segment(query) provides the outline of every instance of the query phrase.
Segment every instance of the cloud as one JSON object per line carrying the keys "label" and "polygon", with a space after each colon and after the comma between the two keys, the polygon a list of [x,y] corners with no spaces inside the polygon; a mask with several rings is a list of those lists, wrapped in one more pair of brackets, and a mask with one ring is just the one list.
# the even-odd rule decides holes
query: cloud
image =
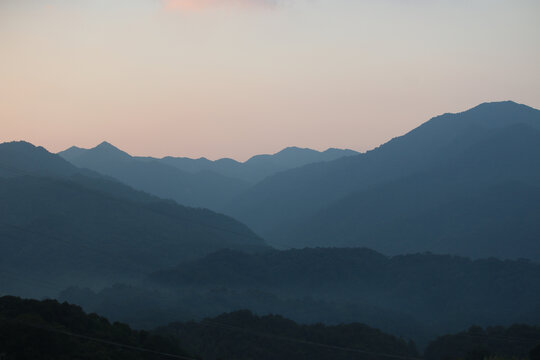
{"label": "cloud", "polygon": [[267,8],[275,6],[277,0],[164,0],[164,5],[167,10],[192,11],[201,10],[214,7],[233,6],[243,8]]}

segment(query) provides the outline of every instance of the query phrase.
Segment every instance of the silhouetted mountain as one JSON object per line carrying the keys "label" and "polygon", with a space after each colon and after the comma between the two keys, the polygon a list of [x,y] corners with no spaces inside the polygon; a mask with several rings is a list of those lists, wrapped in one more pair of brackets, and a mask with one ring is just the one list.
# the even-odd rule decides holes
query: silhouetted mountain
{"label": "silhouetted mountain", "polygon": [[196,159],[173,157],[166,157],[162,159],[154,159],[185,171],[195,173],[203,171],[212,171],[233,178],[237,178],[250,183],[255,183],[269,176],[279,172],[313,163],[333,160],[347,156],[357,155],[358,153],[352,150],[344,150],[331,148],[323,152],[314,150],[295,147],[288,147],[277,153],[272,155],[257,155],[242,163],[228,158],[211,161],[205,158]]}
{"label": "silhouetted mountain", "polygon": [[42,147],[36,147],[29,143],[22,141],[16,142],[0,143],[0,176],[40,175],[61,176],[70,176],[79,172],[79,169],[55,155],[50,153]]}
{"label": "silhouetted mountain", "polygon": [[[364,154],[311,165],[287,171],[268,178],[245,192],[231,203],[228,213],[242,220],[264,236],[272,244],[284,247],[300,247],[308,245],[341,246],[370,246],[389,253],[434,250],[474,256],[499,255],[503,256],[540,258],[540,243],[537,247],[529,240],[539,234],[537,216],[540,211],[540,203],[533,200],[523,202],[527,196],[536,198],[540,159],[538,130],[540,126],[540,111],[511,102],[483,104],[460,114],[446,114],[433,119],[407,134]],[[500,213],[493,209],[494,196],[511,201]],[[505,255],[505,250],[513,246],[515,250]],[[457,237],[461,239],[459,244],[452,243]]]}
{"label": "silhouetted mountain", "polygon": [[[10,151],[3,153],[4,146],[0,146],[0,158],[8,158],[11,154],[10,176],[0,178],[0,270],[10,278],[3,279],[1,291],[29,289],[39,294],[55,292],[71,284],[105,284],[142,275],[149,271],[161,268],[166,264],[172,266],[182,259],[194,258],[222,248],[253,249],[266,249],[265,243],[245,226],[230,218],[208,210],[188,208],[134,190],[118,182],[96,177],[92,178],[76,173],[77,169],[59,157],[29,144],[17,144],[24,155],[12,151],[13,147],[8,145]],[[59,174],[63,176],[31,176],[27,174]],[[43,159],[50,161],[54,166],[49,169]],[[23,159],[20,164],[15,159]]]}
{"label": "silhouetted mountain", "polygon": [[299,322],[306,323],[322,322],[328,324],[347,323],[353,321],[363,322],[392,333],[426,341],[431,339],[433,334],[421,323],[399,311],[394,311],[354,300],[341,299],[341,301],[324,300],[316,296],[288,294],[277,295],[270,291],[259,290],[254,287],[232,287],[203,285],[169,288],[163,289],[154,283],[139,284],[135,285],[119,284],[106,287],[98,291],[74,286],[67,288],[58,295],[59,299],[82,305],[85,310],[100,313],[113,320],[126,322],[138,328],[150,329],[168,322],[172,319],[183,321],[210,316],[216,316],[222,313],[247,308],[259,314],[278,313]]}
{"label": "silhouetted mountain", "polygon": [[345,359],[385,359],[389,357],[417,357],[418,353],[412,344],[359,323],[333,326],[315,325],[301,325],[280,316],[274,315],[259,317],[248,311],[238,311],[233,313],[225,314],[198,322],[174,323],[157,330],[157,334],[178,337],[180,346],[200,355],[206,360],[229,359],[290,360]]}
{"label": "silhouetted mountain", "polygon": [[[234,291],[255,289],[284,298],[309,299],[320,302],[318,315],[314,312],[309,319],[302,310],[283,314],[296,320],[335,322],[341,321],[338,309],[349,309],[349,321],[359,321],[392,333],[420,340],[468,327],[472,324],[487,325],[506,325],[518,322],[536,323],[540,322],[540,264],[524,261],[503,261],[495,259],[471,260],[467,258],[445,255],[422,254],[387,257],[367,249],[314,249],[275,251],[258,254],[244,254],[234,251],[221,251],[198,260],[182,264],[173,270],[157,272],[150,277],[151,282],[183,293],[187,289],[217,289],[225,287]],[[361,307],[365,309],[376,309],[374,313],[360,311]],[[412,325],[409,329],[402,322],[406,319]],[[386,318],[372,315],[386,313]],[[355,311],[349,304],[357,306]],[[258,311],[265,311],[259,305]],[[394,321],[386,321],[393,317]]]}
{"label": "silhouetted mountain", "polygon": [[518,258],[523,257],[540,260],[540,252],[540,187],[540,131],[525,125],[516,125],[494,131],[490,137],[481,141],[462,153],[433,166],[418,174],[357,193],[336,202],[309,218],[288,229],[282,243],[294,243],[302,246],[320,246],[328,244],[330,240],[334,246],[354,246],[359,244],[390,254],[423,251],[458,254],[476,257],[489,256],[504,258]]}
{"label": "silhouetted mountain", "polygon": [[459,333],[442,336],[430,343],[425,351],[424,358],[427,360],[460,360],[509,359],[523,359],[538,360],[540,353],[540,327],[536,327],[516,324],[509,327],[489,327],[485,329],[477,326],[473,326],[467,330]]}
{"label": "silhouetted mountain", "polygon": [[94,148],[87,150],[73,147],[58,154],[80,168],[86,168],[117,179],[135,188],[163,198],[173,199],[183,205],[218,209],[241,191],[249,185],[243,181],[223,176],[219,174],[207,171],[193,174],[154,160],[135,158],[106,142],[104,142]]}
{"label": "silhouetted mountain", "polygon": [[163,359],[164,354],[169,354],[169,358],[175,355],[179,357],[188,356],[186,352],[180,349],[176,341],[144,331],[131,330],[127,325],[120,323],[111,323],[106,319],[95,314],[85,314],[80,307],[50,300],[41,301],[27,300],[9,296],[0,298],[0,354],[7,359],[30,360],[55,360],[90,359],[95,360],[104,359]]}

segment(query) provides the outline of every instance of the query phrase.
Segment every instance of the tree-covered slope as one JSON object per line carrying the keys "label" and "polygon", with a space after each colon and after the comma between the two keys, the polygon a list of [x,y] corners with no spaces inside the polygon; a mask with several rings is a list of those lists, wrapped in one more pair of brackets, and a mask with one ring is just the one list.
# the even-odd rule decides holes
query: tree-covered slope
{"label": "tree-covered slope", "polygon": [[250,359],[314,360],[323,359],[385,359],[389,357],[419,357],[414,344],[384,333],[359,323],[333,326],[317,325],[301,325],[280,316],[272,315],[258,317],[247,311],[239,311],[196,322],[174,323],[159,329],[157,333],[177,337],[181,346],[200,355],[206,360],[229,359],[245,360]]}
{"label": "tree-covered slope", "polygon": [[106,319],[95,314],[85,314],[80,307],[65,303],[61,304],[53,300],[38,301],[34,300],[25,300],[15,297],[5,296],[0,299],[0,353],[7,359],[30,360],[55,360],[90,359],[94,360],[149,359],[162,359],[166,357],[162,354],[167,354],[166,358],[194,359],[179,347],[176,341],[144,331],[136,331],[121,323],[111,323]]}
{"label": "tree-covered slope", "polygon": [[516,324],[508,327],[501,326],[484,328],[473,326],[466,331],[442,336],[431,342],[427,347],[424,354],[425,360],[473,360],[496,359],[507,360],[516,359],[523,359],[536,360],[540,359],[540,327]]}
{"label": "tree-covered slope", "polygon": [[[423,254],[388,257],[367,249],[319,249],[276,251],[259,254],[244,254],[234,251],[221,251],[198,260],[182,264],[171,270],[154,273],[149,279],[155,284],[178,290],[200,288],[215,289],[224,288],[240,290],[257,289],[285,298],[310,299],[330,302],[344,307],[351,303],[394,316],[395,322],[391,325],[367,316],[353,319],[395,333],[404,334],[405,326],[397,327],[407,316],[419,332],[438,334],[459,330],[472,324],[487,325],[511,324],[517,322],[537,323],[540,319],[540,264],[522,260],[517,261],[490,259],[472,260],[468,258],[445,255]],[[318,320],[327,319],[323,314]],[[414,332],[409,329],[409,337]]]}

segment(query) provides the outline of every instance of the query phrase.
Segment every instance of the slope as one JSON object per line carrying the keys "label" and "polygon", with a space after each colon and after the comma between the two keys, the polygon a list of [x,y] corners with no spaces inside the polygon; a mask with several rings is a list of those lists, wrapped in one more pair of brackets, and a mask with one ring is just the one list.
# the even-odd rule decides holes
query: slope
{"label": "slope", "polygon": [[[233,219],[204,209],[189,208],[136,191],[120,183],[102,178],[94,178],[75,173],[71,176],[43,176],[55,172],[34,159],[43,156],[45,150],[26,143],[24,161],[18,168],[18,163],[12,159],[11,166],[19,176],[0,177],[0,269],[11,277],[11,281],[3,281],[3,293],[12,286],[41,291],[52,287],[57,291],[71,284],[82,284],[108,283],[138,276],[148,271],[156,270],[166,264],[175,265],[179,260],[197,257],[222,248],[255,249],[266,249],[264,242],[246,227]],[[78,170],[56,155],[46,154],[60,169]],[[22,280],[32,279],[33,286],[29,286]],[[34,162],[40,165],[34,168],[29,166]]]}
{"label": "slope", "polygon": [[424,251],[455,254],[477,257],[493,256],[503,258],[531,258],[540,261],[540,245],[537,240],[540,234],[540,132],[524,123],[494,130],[483,140],[459,154],[445,159],[412,176],[370,188],[336,201],[313,216],[274,233],[274,239],[280,239],[281,245],[308,246],[365,246],[390,254]]}
{"label": "slope", "polygon": [[275,230],[313,215],[332,203],[354,193],[364,191],[370,187],[380,185],[410,176],[423,171],[437,163],[441,164],[492,135],[492,131],[504,127],[522,123],[538,129],[540,125],[540,111],[512,102],[482,104],[460,114],[447,114],[436,117],[410,132],[364,154],[339,159],[335,161],[313,164],[280,173],[270,177],[244,192],[228,205],[226,212],[243,221],[272,242],[272,234]]}
{"label": "slope", "polygon": [[164,198],[172,199],[183,205],[208,208],[218,210],[222,205],[247,187],[247,184],[240,180],[229,178],[213,172],[207,171],[193,174],[154,160],[146,160],[133,157],[108,143],[104,142],[94,148],[89,150],[72,147],[58,154],[78,167],[90,169],[100,173],[117,179],[135,188],[155,195]]}

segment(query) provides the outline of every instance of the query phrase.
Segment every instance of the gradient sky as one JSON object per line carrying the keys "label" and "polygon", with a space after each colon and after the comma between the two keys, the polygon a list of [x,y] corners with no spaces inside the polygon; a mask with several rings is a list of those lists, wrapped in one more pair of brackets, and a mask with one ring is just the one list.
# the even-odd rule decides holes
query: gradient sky
{"label": "gradient sky", "polygon": [[24,139],[56,152],[73,145],[91,148],[105,139],[134,155],[247,158],[257,153],[272,153],[291,145],[321,149],[336,147],[367,150],[413,128],[433,116],[447,112],[458,112],[486,101],[514,100],[540,109],[540,1],[534,0],[81,0],[0,0],[0,141]]}

